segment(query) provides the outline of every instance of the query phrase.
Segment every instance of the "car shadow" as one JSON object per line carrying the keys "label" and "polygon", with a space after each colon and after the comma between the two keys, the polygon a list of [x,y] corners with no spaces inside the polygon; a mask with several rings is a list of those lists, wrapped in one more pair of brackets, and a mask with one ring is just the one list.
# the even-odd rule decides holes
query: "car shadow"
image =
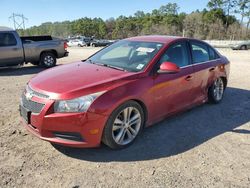
{"label": "car shadow", "polygon": [[[36,74],[42,71],[46,70],[47,69],[42,67],[36,66],[25,66],[21,67],[8,67],[4,68],[0,67],[0,77],[3,76],[14,76],[29,75]],[[62,64],[58,64],[55,66],[59,66]]]}
{"label": "car shadow", "polygon": [[249,133],[249,131],[234,131],[234,129],[250,121],[250,91],[236,88],[227,88],[223,101],[217,105],[207,104],[199,106],[188,111],[165,120],[151,127],[145,129],[136,141],[128,148],[121,150],[114,151],[105,146],[101,146],[100,148],[92,149],[83,149],[71,148],[60,146],[55,147],[58,151],[70,157],[83,160],[99,162],[122,161],[120,162],[133,161],[151,160],[180,154],[200,145],[209,140],[227,132],[238,134],[239,133]]}
{"label": "car shadow", "polygon": [[35,66],[25,66],[23,67],[15,67],[1,68],[0,71],[0,76],[14,76],[29,75],[36,74],[46,69],[41,67]]}

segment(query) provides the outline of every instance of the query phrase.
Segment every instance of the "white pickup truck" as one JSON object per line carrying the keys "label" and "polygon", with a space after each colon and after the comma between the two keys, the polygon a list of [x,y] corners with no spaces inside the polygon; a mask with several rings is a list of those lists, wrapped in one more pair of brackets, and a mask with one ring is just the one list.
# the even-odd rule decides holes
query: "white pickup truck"
{"label": "white pickup truck", "polygon": [[59,39],[54,39],[50,36],[38,36],[24,37],[20,37],[16,31],[6,27],[0,27],[0,67],[23,65],[25,63],[30,63],[48,68],[55,66],[57,58],[61,58],[67,56],[68,56],[67,45],[66,41]]}

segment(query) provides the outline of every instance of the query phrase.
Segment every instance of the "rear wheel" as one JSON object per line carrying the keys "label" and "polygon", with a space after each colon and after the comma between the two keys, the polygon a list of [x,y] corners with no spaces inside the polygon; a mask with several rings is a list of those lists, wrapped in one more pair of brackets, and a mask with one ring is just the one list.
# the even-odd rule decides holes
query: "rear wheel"
{"label": "rear wheel", "polygon": [[52,67],[56,65],[56,57],[53,53],[49,52],[46,52],[42,54],[40,60],[40,65],[43,67],[48,68]]}
{"label": "rear wheel", "polygon": [[144,113],[142,108],[137,102],[133,101],[128,101],[128,102],[115,109],[109,118],[103,132],[103,137],[102,139],[103,143],[113,149],[121,149],[126,147],[133,143],[134,141],[141,131],[143,127],[144,121]]}
{"label": "rear wheel", "polygon": [[220,77],[216,79],[211,87],[209,88],[208,95],[209,102],[212,103],[216,104],[222,101],[224,93],[224,88],[225,90],[224,83],[221,77]]}
{"label": "rear wheel", "polygon": [[247,46],[245,45],[243,45],[243,47],[242,45],[240,49],[243,50],[247,50]]}

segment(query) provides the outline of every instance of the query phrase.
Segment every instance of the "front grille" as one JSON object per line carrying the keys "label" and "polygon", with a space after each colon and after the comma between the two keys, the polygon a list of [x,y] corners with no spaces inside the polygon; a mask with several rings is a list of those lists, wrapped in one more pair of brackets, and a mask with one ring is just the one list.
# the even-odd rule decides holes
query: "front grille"
{"label": "front grille", "polygon": [[23,93],[22,98],[22,104],[24,108],[25,106],[25,108],[33,113],[40,113],[43,108],[45,105],[45,104],[38,103],[34,101],[30,100],[27,99]]}

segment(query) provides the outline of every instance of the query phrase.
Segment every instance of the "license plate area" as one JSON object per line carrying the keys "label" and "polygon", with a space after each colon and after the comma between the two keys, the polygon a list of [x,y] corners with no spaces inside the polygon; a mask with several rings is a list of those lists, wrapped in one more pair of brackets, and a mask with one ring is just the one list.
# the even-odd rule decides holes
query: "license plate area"
{"label": "license plate area", "polygon": [[30,124],[31,111],[30,111],[21,105],[20,106],[20,113],[21,117],[25,120],[27,124]]}

